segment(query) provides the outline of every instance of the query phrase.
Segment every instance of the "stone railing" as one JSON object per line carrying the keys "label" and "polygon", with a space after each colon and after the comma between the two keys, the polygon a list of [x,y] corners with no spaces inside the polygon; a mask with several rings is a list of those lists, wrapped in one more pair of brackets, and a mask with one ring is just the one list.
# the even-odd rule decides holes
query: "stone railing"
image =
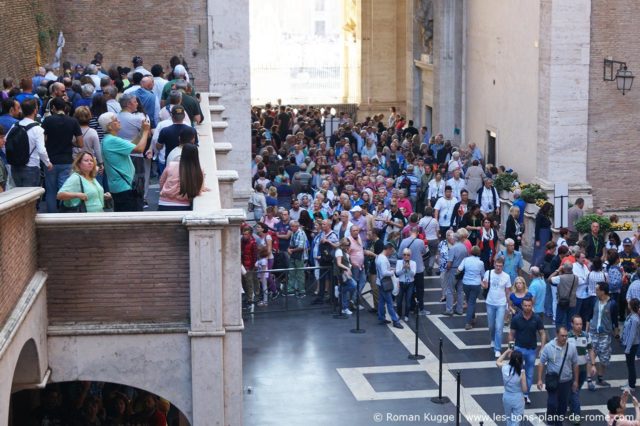
{"label": "stone railing", "polygon": [[9,316],[24,292],[36,271],[36,235],[34,223],[37,202],[44,191],[40,188],[17,188],[8,192],[0,193],[0,286],[2,297],[0,297],[0,330],[4,326]]}

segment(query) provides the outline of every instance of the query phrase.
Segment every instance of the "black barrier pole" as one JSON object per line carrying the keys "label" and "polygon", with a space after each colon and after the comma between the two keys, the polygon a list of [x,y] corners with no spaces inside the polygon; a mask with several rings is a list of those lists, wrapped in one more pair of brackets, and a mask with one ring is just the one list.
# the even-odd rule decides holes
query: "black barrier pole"
{"label": "black barrier pole", "polygon": [[461,377],[461,373],[459,370],[456,375],[457,387],[456,395],[457,399],[456,406],[456,426],[460,426],[460,401]]}
{"label": "black barrier pole", "polygon": [[423,355],[419,354],[418,348],[419,336],[419,325],[420,311],[417,307],[417,303],[416,305],[415,314],[416,325],[415,332],[415,353],[408,356],[409,359],[414,360],[418,360],[423,359],[426,357]]}
{"label": "black barrier pole", "polygon": [[441,337],[439,340],[439,373],[438,392],[438,396],[431,398],[431,401],[438,404],[444,404],[450,402],[449,398],[445,396],[443,398],[442,393],[442,353],[443,341]]}
{"label": "black barrier pole", "polygon": [[356,306],[355,304],[356,312],[356,328],[350,330],[351,333],[360,334],[364,333],[367,331],[365,330],[360,328],[360,298],[361,296],[360,291],[360,287],[359,283],[356,283]]}

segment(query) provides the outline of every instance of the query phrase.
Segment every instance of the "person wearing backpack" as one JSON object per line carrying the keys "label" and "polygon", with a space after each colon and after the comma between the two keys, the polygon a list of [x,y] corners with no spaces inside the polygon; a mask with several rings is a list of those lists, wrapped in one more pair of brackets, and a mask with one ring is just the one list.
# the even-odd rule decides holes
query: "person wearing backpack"
{"label": "person wearing backpack", "polygon": [[578,277],[573,274],[573,268],[571,263],[565,263],[550,275],[549,280],[552,286],[556,286],[557,290],[556,311],[555,322],[556,328],[563,326],[569,328],[571,317],[575,314],[577,301],[576,294],[579,283]]}
{"label": "person wearing backpack", "polygon": [[44,129],[35,121],[38,105],[36,98],[30,98],[22,102],[21,106],[24,116],[24,118],[14,125],[7,134],[5,147],[7,158],[7,162],[11,167],[11,173],[15,187],[40,187],[40,162],[42,161],[46,166],[48,170],[53,170],[53,165],[49,159],[45,145]]}
{"label": "person wearing backpack", "polygon": [[5,143],[5,131],[4,127],[0,124],[0,193],[5,192],[8,179],[8,173],[5,162],[3,154],[3,150]]}

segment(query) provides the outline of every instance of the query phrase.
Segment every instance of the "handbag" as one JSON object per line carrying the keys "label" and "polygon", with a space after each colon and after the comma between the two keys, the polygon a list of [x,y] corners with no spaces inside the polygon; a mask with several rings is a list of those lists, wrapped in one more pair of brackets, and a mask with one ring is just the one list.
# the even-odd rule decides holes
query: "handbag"
{"label": "handbag", "polygon": [[389,276],[384,276],[386,277],[382,277],[380,281],[383,291],[392,291],[394,287],[393,281],[391,277]]}
{"label": "handbag", "polygon": [[559,297],[558,300],[558,306],[562,309],[568,309],[570,306],[570,298],[573,288],[574,287],[576,278],[575,279],[575,275],[569,292],[567,296],[565,297]]}
{"label": "handbag", "polygon": [[[80,202],[78,205],[71,207],[65,205],[62,201],[58,207],[58,208],[61,213],[87,213],[86,205],[84,200],[80,200]],[[82,179],[79,174],[78,176],[80,187],[80,192],[84,193],[84,189]]]}
{"label": "handbag", "polygon": [[144,177],[135,178],[135,174],[131,183],[127,180],[121,172],[115,168],[114,169],[116,172],[125,183],[130,187],[132,192],[135,197],[142,198],[144,195]]}
{"label": "handbag", "polygon": [[563,355],[563,360],[560,367],[559,372],[547,372],[545,375],[545,384],[547,391],[553,392],[557,390],[560,382],[560,375],[564,366],[568,351],[569,346],[567,341],[564,357]]}
{"label": "handbag", "polygon": [[462,270],[457,269],[455,274],[454,276],[457,281],[461,280],[463,279],[465,274],[465,270],[464,269]]}

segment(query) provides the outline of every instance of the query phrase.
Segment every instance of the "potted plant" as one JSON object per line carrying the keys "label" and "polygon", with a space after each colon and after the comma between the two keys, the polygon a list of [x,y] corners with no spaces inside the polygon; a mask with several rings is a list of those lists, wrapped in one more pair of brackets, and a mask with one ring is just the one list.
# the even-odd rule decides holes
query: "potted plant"
{"label": "potted plant", "polygon": [[610,219],[604,216],[600,216],[595,214],[586,214],[576,222],[575,225],[577,231],[582,234],[587,234],[591,232],[591,224],[595,222],[599,223],[600,227],[600,233],[603,237],[611,228],[611,223]]}
{"label": "potted plant", "polygon": [[500,173],[495,177],[494,182],[494,186],[498,192],[505,191],[511,191],[515,178],[509,173]]}
{"label": "potted plant", "polygon": [[545,191],[541,189],[540,185],[536,184],[530,184],[525,186],[521,193],[521,198],[527,203],[532,204],[536,204],[537,200],[547,201],[548,197]]}

